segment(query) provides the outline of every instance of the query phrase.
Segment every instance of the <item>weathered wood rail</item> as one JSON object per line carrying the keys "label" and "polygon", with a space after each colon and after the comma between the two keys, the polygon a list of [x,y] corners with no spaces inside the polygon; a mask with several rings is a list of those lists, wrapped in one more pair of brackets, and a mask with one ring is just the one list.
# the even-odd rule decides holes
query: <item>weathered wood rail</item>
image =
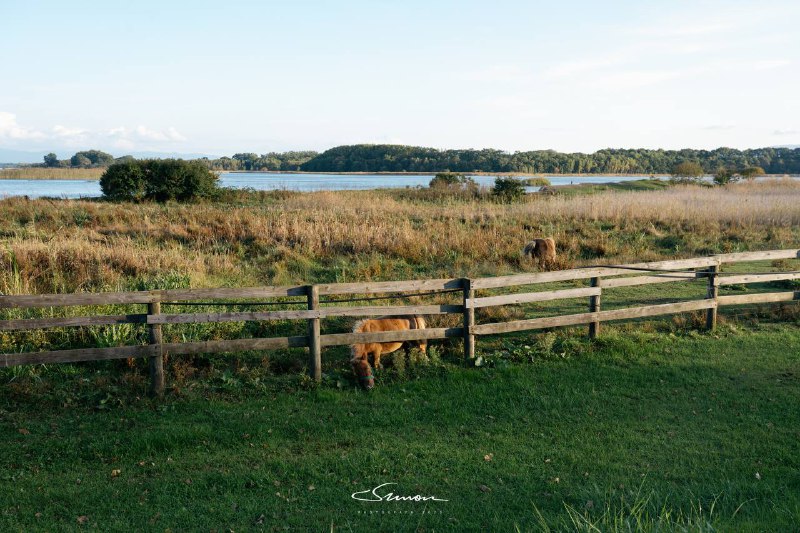
{"label": "weathered wood rail", "polygon": [[[48,308],[74,306],[147,305],[147,313],[0,320],[0,331],[127,324],[142,324],[148,328],[149,344],[143,345],[0,354],[0,367],[28,364],[74,362],[144,357],[149,357],[152,395],[161,396],[165,386],[163,355],[211,353],[303,347],[309,349],[309,374],[315,379],[321,379],[323,347],[358,343],[463,338],[465,360],[475,358],[475,336],[588,324],[591,338],[598,336],[601,322],[632,319],[705,310],[707,329],[716,327],[718,307],[729,305],[800,301],[800,291],[719,296],[719,286],[800,279],[799,272],[723,275],[720,269],[723,264],[754,261],[800,258],[800,249],[713,255],[708,257],[613,266],[603,266],[475,279],[462,278],[362,283],[321,284],[308,286],[162,290],[108,293],[90,293],[0,296],[0,309]],[[306,320],[306,334],[299,336],[163,343],[161,325],[271,320]],[[374,333],[349,333],[321,334],[321,318],[358,316],[458,314],[463,317],[462,325],[457,327]],[[601,310],[601,296],[607,289],[674,282],[703,281],[708,285],[704,299],[609,310]],[[560,300],[588,297],[588,312],[495,323],[476,324],[475,310],[488,307]],[[283,298],[304,296],[306,309],[240,312],[161,313],[161,303],[170,303],[262,298]],[[461,304],[348,306],[336,305],[348,300],[321,301],[319,296],[397,294],[396,298],[431,295],[438,292],[461,293]],[[588,279],[591,286],[585,287],[477,297],[478,291]],[[299,305],[296,299],[284,305]],[[281,304],[280,299],[268,303]]]}

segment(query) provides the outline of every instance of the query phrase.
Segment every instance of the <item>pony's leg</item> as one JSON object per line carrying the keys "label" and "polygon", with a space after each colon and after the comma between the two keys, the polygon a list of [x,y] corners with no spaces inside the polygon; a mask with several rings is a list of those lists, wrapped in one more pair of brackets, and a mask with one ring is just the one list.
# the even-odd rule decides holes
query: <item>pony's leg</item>
{"label": "pony's leg", "polygon": [[409,367],[412,361],[411,356],[411,344],[407,342],[403,344],[404,356],[405,356],[404,360],[406,369],[407,368]]}
{"label": "pony's leg", "polygon": [[375,369],[382,368],[382,366],[380,362],[381,352],[380,348],[377,349],[373,351],[374,357],[374,367]]}
{"label": "pony's leg", "polygon": [[428,361],[429,359],[427,352],[427,342],[423,340],[419,341],[417,345],[423,357],[423,361]]}

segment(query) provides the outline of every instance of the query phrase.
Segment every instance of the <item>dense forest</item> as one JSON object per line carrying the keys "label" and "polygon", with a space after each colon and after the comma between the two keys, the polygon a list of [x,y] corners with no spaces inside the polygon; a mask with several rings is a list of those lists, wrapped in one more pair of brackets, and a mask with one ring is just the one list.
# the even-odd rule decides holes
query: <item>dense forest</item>
{"label": "dense forest", "polygon": [[442,171],[465,172],[575,173],[654,174],[670,174],[679,163],[690,161],[699,163],[705,172],[712,174],[722,167],[733,168],[760,167],[771,174],[800,173],[800,149],[780,148],[765,148],[742,150],[723,148],[712,150],[693,150],[604,149],[591,154],[575,153],[561,153],[550,150],[511,153],[493,149],[473,150],[450,150],[394,145],[354,145],[331,148],[300,165],[302,171],[325,172],[434,172]]}

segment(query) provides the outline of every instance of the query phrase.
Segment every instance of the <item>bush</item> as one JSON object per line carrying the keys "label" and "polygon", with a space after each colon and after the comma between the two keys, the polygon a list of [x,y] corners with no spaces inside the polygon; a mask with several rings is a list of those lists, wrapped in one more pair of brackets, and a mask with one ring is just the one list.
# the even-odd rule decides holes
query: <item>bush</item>
{"label": "bush", "polygon": [[685,161],[676,166],[671,173],[673,182],[682,183],[686,183],[699,182],[701,177],[704,175],[704,171],[701,165],[697,162]]}
{"label": "bush", "polygon": [[492,193],[495,197],[502,201],[513,201],[522,198],[525,194],[525,184],[516,178],[508,177],[497,177],[495,181]]}
{"label": "bush", "polygon": [[729,183],[734,182],[738,180],[739,176],[729,169],[724,167],[720,167],[716,172],[713,178],[714,183],[718,185],[723,186]]}
{"label": "bush", "polygon": [[477,183],[470,177],[460,173],[446,172],[442,172],[436,174],[431,180],[429,184],[429,188],[443,188],[463,190],[477,188]]}
{"label": "bush", "polygon": [[523,183],[528,186],[536,186],[541,187],[550,186],[551,182],[548,178],[539,176],[530,177],[523,180]]}
{"label": "bush", "polygon": [[763,168],[755,166],[751,167],[747,167],[740,171],[741,176],[746,179],[750,180],[756,177],[765,175],[765,172]]}
{"label": "bush", "polygon": [[142,201],[145,197],[145,174],[142,162],[136,161],[125,161],[127,162],[116,163],[110,166],[103,174],[100,179],[100,184],[104,197],[112,200],[121,201]]}
{"label": "bush", "polygon": [[106,198],[119,201],[130,201],[153,200],[160,202],[172,200],[185,201],[212,197],[218,192],[217,177],[202,162],[168,159],[166,160],[131,160],[115,163],[109,167],[100,179],[101,190]]}

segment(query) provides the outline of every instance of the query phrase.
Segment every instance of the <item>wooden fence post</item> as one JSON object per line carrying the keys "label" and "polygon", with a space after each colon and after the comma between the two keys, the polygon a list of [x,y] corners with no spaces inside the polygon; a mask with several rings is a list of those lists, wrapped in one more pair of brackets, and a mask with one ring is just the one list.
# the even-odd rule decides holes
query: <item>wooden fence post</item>
{"label": "wooden fence post", "polygon": [[[589,300],[589,312],[599,312],[601,307],[601,295],[592,295]],[[600,332],[600,321],[594,321],[589,324],[589,339],[596,339]],[[599,277],[592,277],[589,285],[594,288],[599,288],[601,284]]]}
{"label": "wooden fence post", "polygon": [[[307,330],[309,350],[309,376],[318,382],[322,379],[321,366],[320,318],[310,318],[308,322]],[[319,310],[319,290],[317,285],[311,285],[307,287],[308,310]]]}
{"label": "wooden fence post", "polygon": [[[717,274],[719,270],[719,265],[714,265],[709,267],[707,297],[707,299],[713,299],[717,304],[718,300],[718,287],[716,283]],[[712,331],[716,328],[717,322],[717,306],[708,308],[706,312],[706,329]]]}
{"label": "wooden fence post", "polygon": [[[150,389],[150,395],[159,398],[164,398],[165,380],[163,364],[162,340],[162,332],[160,324],[148,324],[150,344],[156,346],[156,355],[149,357]],[[160,314],[160,301],[148,303],[148,316],[156,315]]]}
{"label": "wooden fence post", "polygon": [[475,292],[472,288],[472,280],[468,278],[462,279],[463,297],[463,324],[464,354],[465,364],[469,364],[475,357],[475,337],[470,330],[475,324],[475,309],[470,305],[475,296]]}

